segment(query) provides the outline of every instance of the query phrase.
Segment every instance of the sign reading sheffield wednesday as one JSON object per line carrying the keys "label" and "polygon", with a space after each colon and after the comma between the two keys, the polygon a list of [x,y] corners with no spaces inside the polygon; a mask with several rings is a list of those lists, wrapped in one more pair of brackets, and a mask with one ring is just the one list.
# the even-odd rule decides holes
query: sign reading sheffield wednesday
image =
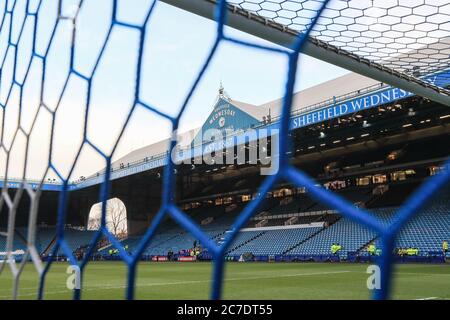
{"label": "sign reading sheffield wednesday", "polygon": [[[398,100],[414,95],[413,93],[397,88],[388,87],[388,88],[368,95],[349,100],[324,108],[313,111],[293,117],[290,122],[290,128],[295,129],[328,120],[345,115],[368,109]],[[436,85],[443,87],[449,84],[449,70],[426,78],[424,80]]]}
{"label": "sign reading sheffield wednesday", "polygon": [[291,129],[295,129],[301,127],[328,120],[334,118],[353,113],[378,106],[413,95],[413,94],[404,90],[396,88],[391,88],[386,90],[374,93],[365,97],[361,97],[322,109],[303,114],[291,119]]}

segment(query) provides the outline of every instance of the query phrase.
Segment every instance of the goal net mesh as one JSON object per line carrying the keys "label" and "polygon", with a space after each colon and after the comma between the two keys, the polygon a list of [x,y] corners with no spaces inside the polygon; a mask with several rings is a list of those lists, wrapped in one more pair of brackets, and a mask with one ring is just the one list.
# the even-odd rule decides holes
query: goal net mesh
{"label": "goal net mesh", "polygon": [[[418,78],[440,73],[449,68],[450,56],[450,6],[447,1],[409,0],[337,0],[328,2],[320,18],[312,29],[311,37],[323,42],[344,54],[349,54],[396,71]],[[272,21],[298,33],[305,32],[311,25],[321,1],[265,0],[229,0],[230,7],[241,9]]]}

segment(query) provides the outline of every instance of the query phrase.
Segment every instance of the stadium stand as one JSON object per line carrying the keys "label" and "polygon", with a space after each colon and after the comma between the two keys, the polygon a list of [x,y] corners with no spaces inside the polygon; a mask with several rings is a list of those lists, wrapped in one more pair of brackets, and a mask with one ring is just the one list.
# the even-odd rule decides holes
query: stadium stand
{"label": "stadium stand", "polygon": [[[287,197],[272,201],[264,209],[271,208],[266,211],[262,210],[263,215],[255,218],[264,218],[269,222],[263,227],[255,227],[255,220],[245,229],[241,230],[227,252],[228,256],[237,258],[241,255],[248,253],[258,256],[301,256],[311,259],[317,257],[332,256],[330,249],[332,244],[337,243],[343,247],[337,254],[340,260],[347,260],[349,253],[356,253],[362,256],[367,256],[367,246],[372,243],[381,247],[376,233],[365,228],[347,218],[340,217],[337,213],[311,211],[299,212],[305,216],[296,217],[295,224],[291,225],[284,225],[288,218],[271,218],[280,215],[288,215],[298,212],[300,204],[308,195],[303,195],[294,199]],[[442,242],[450,236],[450,202],[447,195],[444,191],[441,196],[436,199],[433,204],[405,226],[398,237],[396,248],[402,248],[413,247],[418,249],[421,256],[426,256],[431,252],[437,252],[441,250]],[[167,255],[169,250],[178,253],[190,249],[196,239],[168,220],[163,225],[162,232],[158,233],[145,251],[145,255]],[[211,215],[216,219],[203,227],[209,238],[219,243],[224,239],[231,227],[231,223],[242,208],[238,206],[224,216],[226,206],[219,206],[206,209],[201,207],[187,211],[193,220],[201,221]],[[382,207],[377,206],[391,204],[398,205],[414,190],[418,183],[402,183],[391,188],[381,196],[371,203],[373,214],[386,224],[392,222],[395,218],[396,206]],[[355,203],[363,203],[373,199],[367,188],[347,190],[338,192]],[[123,241],[123,246],[127,245],[132,253],[140,240],[140,237],[130,237]],[[108,247],[101,251],[103,255],[108,255]],[[273,207],[274,202],[279,204]]]}
{"label": "stadium stand", "polygon": [[[369,256],[368,247],[372,243],[378,248],[382,247],[377,234],[346,218],[333,211],[323,211],[323,207],[317,205],[307,194],[302,194],[269,199],[259,212],[249,223],[246,229],[241,230],[227,252],[228,256],[237,259],[244,254],[250,254],[268,259],[269,256],[292,256],[321,261],[325,258],[337,258],[346,260],[355,255],[365,257]],[[397,239],[396,248],[418,248],[418,256],[426,256],[441,251],[443,241],[450,239],[450,201],[448,196],[446,188],[429,206],[403,227]],[[397,208],[418,186],[418,181],[391,185],[382,195],[372,195],[372,188],[362,186],[336,191],[355,204],[368,206],[375,216],[386,225],[394,221]],[[208,205],[186,211],[193,220],[200,224],[208,237],[217,243],[221,243],[232,228],[232,224],[244,205]],[[177,255],[185,254],[193,247],[194,241],[201,245],[195,237],[185,231],[171,220],[167,219],[163,223],[159,232],[145,250],[144,255],[148,257],[167,255],[170,250]],[[36,245],[41,255],[46,256],[50,251],[54,243],[56,232],[54,227],[42,226],[37,229]],[[66,228],[65,237],[70,247],[75,249],[87,247],[95,232]],[[26,228],[17,228],[15,234],[13,247],[18,253],[15,257],[20,258],[20,250],[26,251]],[[141,239],[141,236],[131,236],[121,241],[131,254],[135,251]],[[107,259],[110,255],[110,245],[105,245],[97,254]],[[343,247],[336,255],[331,255],[330,248],[335,242]],[[6,248],[6,237],[0,236],[0,248]],[[263,227],[257,224],[262,221],[266,221]],[[0,258],[4,258],[4,254],[0,254]]]}
{"label": "stadium stand", "polygon": [[[425,209],[402,228],[397,238],[396,245],[397,248],[416,248],[419,250],[418,255],[422,256],[426,256],[431,252],[440,252],[442,249],[442,242],[449,239],[450,235],[450,203],[448,200],[438,199],[438,202]],[[376,210],[377,214],[386,222],[390,222],[394,219],[396,208],[382,208]],[[380,247],[380,241],[375,241],[377,247]]]}
{"label": "stadium stand", "polygon": [[[295,228],[289,228],[289,229],[281,227],[279,229],[263,231],[259,233],[260,235],[232,249],[229,253],[231,255],[240,255],[248,252],[257,255],[276,255],[283,254],[291,248],[305,241],[323,228],[319,227],[304,227],[298,226]],[[239,234],[253,233],[251,231],[244,231]]]}
{"label": "stadium stand", "polygon": [[335,223],[324,229],[314,237],[289,251],[287,254],[295,254],[311,256],[318,255],[329,255],[332,244],[336,243],[342,246],[343,248],[339,253],[340,257],[345,259],[348,252],[353,252],[359,250],[364,245],[372,240],[377,236],[374,232],[363,227],[353,222],[346,218],[341,218]]}
{"label": "stadium stand", "polygon": [[[15,230],[15,236],[13,240],[13,251],[15,256],[17,257],[21,257],[23,252],[26,250],[26,239],[21,233],[19,230]],[[1,235],[0,236],[0,260],[5,258],[6,256],[7,240],[5,236]]]}

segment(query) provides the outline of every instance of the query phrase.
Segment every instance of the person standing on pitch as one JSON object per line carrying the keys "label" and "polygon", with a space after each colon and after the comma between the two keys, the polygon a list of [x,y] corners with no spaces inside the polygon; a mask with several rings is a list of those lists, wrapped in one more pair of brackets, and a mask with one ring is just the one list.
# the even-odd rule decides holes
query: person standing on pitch
{"label": "person standing on pitch", "polygon": [[448,243],[445,239],[442,244],[442,248],[445,261],[446,260],[446,256],[448,251]]}

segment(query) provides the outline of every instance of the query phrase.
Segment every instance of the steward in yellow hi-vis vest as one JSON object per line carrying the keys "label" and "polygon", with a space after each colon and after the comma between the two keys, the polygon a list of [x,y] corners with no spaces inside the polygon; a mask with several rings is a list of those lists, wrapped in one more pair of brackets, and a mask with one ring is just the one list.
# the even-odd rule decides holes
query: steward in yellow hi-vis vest
{"label": "steward in yellow hi-vis vest", "polygon": [[338,244],[333,244],[331,247],[331,251],[333,255],[334,253],[334,255],[338,253],[342,248],[342,246]]}
{"label": "steward in yellow hi-vis vest", "polygon": [[443,253],[444,257],[445,262],[447,258],[448,247],[448,243],[445,239],[442,244]]}
{"label": "steward in yellow hi-vis vest", "polygon": [[419,251],[417,248],[408,248],[407,251],[407,255],[410,256],[418,255]]}
{"label": "steward in yellow hi-vis vest", "polygon": [[374,255],[376,253],[376,249],[377,250],[375,245],[374,244],[370,244],[372,245],[369,245],[367,250],[369,254],[370,255]]}

